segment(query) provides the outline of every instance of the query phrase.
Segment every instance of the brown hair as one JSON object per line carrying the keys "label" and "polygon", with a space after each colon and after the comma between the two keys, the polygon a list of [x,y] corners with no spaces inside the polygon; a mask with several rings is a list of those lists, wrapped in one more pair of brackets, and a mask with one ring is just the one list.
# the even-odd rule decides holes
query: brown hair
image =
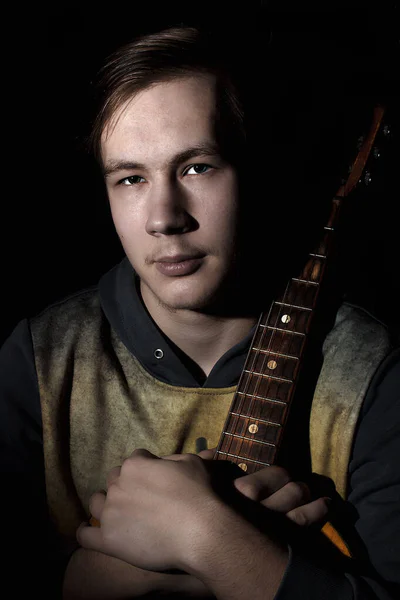
{"label": "brown hair", "polygon": [[216,128],[217,140],[228,159],[235,163],[243,154],[245,138],[243,106],[240,97],[240,87],[234,66],[231,62],[228,49],[209,32],[203,32],[194,27],[182,26],[165,29],[161,31],[140,36],[133,41],[123,46],[111,55],[100,72],[96,86],[96,100],[97,108],[89,140],[89,147],[101,165],[101,136],[118,109],[128,100],[141,91],[157,83],[195,73],[202,74],[214,74],[217,79],[217,117]]}

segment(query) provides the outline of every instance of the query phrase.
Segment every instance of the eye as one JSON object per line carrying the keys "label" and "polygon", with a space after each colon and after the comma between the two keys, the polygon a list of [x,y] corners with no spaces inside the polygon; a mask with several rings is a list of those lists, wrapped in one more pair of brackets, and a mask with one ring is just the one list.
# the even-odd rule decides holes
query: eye
{"label": "eye", "polygon": [[137,184],[142,183],[145,181],[143,177],[137,175],[133,175],[122,179],[118,182],[118,185],[131,186]]}
{"label": "eye", "polygon": [[[188,169],[185,173],[185,175],[197,175],[206,173],[208,170],[214,168],[209,165],[201,163],[190,166]],[[191,173],[190,171],[195,171]]]}

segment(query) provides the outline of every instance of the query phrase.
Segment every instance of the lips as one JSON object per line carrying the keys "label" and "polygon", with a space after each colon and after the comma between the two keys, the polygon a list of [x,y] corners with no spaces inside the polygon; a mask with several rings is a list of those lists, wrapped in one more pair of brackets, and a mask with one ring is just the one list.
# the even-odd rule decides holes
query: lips
{"label": "lips", "polygon": [[198,270],[203,262],[204,256],[196,255],[175,255],[173,256],[168,256],[157,258],[154,263],[158,271],[162,274],[169,277],[180,277],[192,274]]}

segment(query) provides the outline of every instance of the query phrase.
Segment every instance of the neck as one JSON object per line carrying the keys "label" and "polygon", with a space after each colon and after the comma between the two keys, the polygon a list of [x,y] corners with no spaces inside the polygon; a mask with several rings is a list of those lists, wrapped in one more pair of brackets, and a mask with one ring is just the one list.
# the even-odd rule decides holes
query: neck
{"label": "neck", "polygon": [[142,298],[147,309],[152,318],[165,335],[186,355],[195,362],[204,374],[208,376],[216,362],[232,347],[242,340],[256,323],[259,315],[250,315],[239,311],[234,314],[227,315],[213,314],[186,309],[172,310],[159,304],[143,293]]}

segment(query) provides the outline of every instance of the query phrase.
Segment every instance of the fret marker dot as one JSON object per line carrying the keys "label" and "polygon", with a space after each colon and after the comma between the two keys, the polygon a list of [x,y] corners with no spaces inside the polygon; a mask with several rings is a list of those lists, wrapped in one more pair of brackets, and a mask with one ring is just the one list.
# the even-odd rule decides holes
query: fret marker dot
{"label": "fret marker dot", "polygon": [[250,433],[257,433],[258,429],[258,426],[255,424],[251,424],[248,429]]}
{"label": "fret marker dot", "polygon": [[271,368],[269,369],[274,370],[277,366],[277,362],[274,360],[269,360],[267,364],[268,368]]}
{"label": "fret marker dot", "polygon": [[285,323],[285,324],[290,322],[291,318],[289,315],[286,314],[282,316],[281,319],[282,322]]}
{"label": "fret marker dot", "polygon": [[239,463],[238,465],[243,471],[247,471],[247,465],[244,463]]}

